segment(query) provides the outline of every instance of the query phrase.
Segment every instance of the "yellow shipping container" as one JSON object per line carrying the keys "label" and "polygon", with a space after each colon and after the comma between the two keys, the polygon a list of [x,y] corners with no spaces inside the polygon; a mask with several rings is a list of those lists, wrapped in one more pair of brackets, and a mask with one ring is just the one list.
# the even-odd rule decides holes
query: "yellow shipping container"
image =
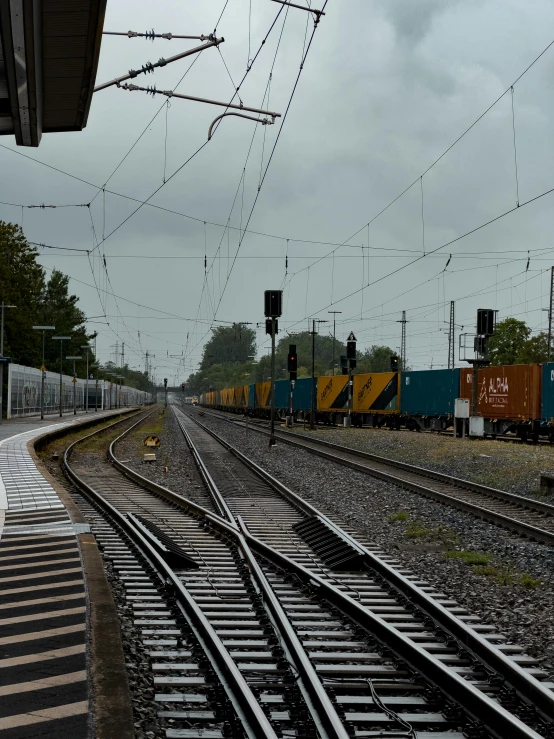
{"label": "yellow shipping container", "polygon": [[399,408],[398,373],[390,372],[359,374],[353,376],[353,412],[397,413]]}
{"label": "yellow shipping container", "polygon": [[264,382],[260,382],[255,384],[255,407],[260,407],[264,408],[269,407],[270,399],[271,383],[269,380]]}
{"label": "yellow shipping container", "polygon": [[322,412],[333,410],[343,411],[347,409],[348,395],[348,378],[345,374],[335,376],[321,376],[317,378],[317,410]]}

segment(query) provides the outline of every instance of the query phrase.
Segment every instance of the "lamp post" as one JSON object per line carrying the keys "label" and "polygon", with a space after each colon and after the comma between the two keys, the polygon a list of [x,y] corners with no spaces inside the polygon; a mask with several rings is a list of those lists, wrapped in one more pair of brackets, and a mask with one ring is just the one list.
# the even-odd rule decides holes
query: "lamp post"
{"label": "lamp post", "polygon": [[[124,379],[124,375],[116,375],[116,391],[117,389],[117,379],[119,379],[119,390],[116,405],[120,410],[121,406],[121,397],[122,379]],[[167,392],[166,394],[166,406],[167,404]]]}
{"label": "lamp post", "polygon": [[77,360],[81,360],[83,358],[80,356],[76,356],[70,355],[72,356],[66,356],[66,360],[73,360],[73,381],[72,379],[73,385],[73,410],[75,416],[76,414],[76,385],[77,381],[76,376],[76,369],[75,364]]}
{"label": "lamp post", "polygon": [[99,365],[100,364],[96,363],[92,365],[91,364],[91,369],[94,369],[95,371],[96,376],[95,381],[95,412],[97,412],[98,408],[98,371]]}
{"label": "lamp post", "polygon": [[81,345],[80,348],[86,350],[86,372],[85,395],[86,399],[85,406],[85,412],[88,413],[89,395],[88,397],[89,377],[89,352],[91,348],[89,344],[85,345]]}
{"label": "lamp post", "polygon": [[[18,306],[12,305],[7,305],[2,301],[0,308],[1,308],[0,329],[0,360],[4,359],[3,353],[4,351],[4,309],[16,308]],[[3,408],[2,404],[3,398],[3,361],[0,361],[0,425],[2,422],[2,416]]]}
{"label": "lamp post", "polygon": [[336,314],[341,314],[342,311],[333,310],[335,311],[328,311],[328,313],[333,314],[333,348],[332,371],[334,377],[335,371],[335,353],[336,331]]}
{"label": "lamp post", "polygon": [[63,341],[68,341],[72,338],[68,336],[53,336],[52,339],[60,341],[60,377],[59,384],[60,382],[59,390],[60,394],[59,403],[59,416],[62,417],[63,413],[63,348]]}
{"label": "lamp post", "polygon": [[48,330],[55,330],[55,326],[32,326],[33,330],[42,330],[42,354],[41,377],[41,420],[45,419],[44,418],[44,399],[45,377],[46,368],[45,365],[45,332]]}

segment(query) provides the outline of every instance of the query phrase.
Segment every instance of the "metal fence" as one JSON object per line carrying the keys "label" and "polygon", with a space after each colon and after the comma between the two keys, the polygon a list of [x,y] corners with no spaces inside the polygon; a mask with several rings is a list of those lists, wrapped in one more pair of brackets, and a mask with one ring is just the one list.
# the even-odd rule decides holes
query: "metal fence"
{"label": "metal fence", "polygon": [[[140,405],[150,402],[151,397],[149,393],[125,386],[119,387],[107,381],[93,379],[88,381],[88,398],[87,397],[87,380],[77,378],[74,384],[72,376],[62,375],[61,380],[62,413],[72,413],[74,409],[84,411],[87,400],[89,410],[102,409]],[[9,364],[8,376],[7,418],[41,415],[41,386],[42,374],[40,370],[16,364]],[[44,413],[49,415],[60,414],[60,375],[46,370],[44,389]]]}

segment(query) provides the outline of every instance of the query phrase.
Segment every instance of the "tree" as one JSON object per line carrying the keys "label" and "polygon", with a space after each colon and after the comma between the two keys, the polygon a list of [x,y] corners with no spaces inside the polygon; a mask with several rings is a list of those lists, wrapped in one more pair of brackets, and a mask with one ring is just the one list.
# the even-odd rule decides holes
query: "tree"
{"label": "tree", "polygon": [[39,332],[33,330],[32,326],[38,323],[38,309],[44,285],[44,270],[36,261],[38,254],[37,250],[28,243],[21,228],[17,225],[0,221],[0,300],[17,308],[5,311],[4,355],[12,357],[15,362],[31,366],[40,366],[41,358],[41,337]]}
{"label": "tree", "polygon": [[[543,363],[547,362],[548,356],[548,333],[542,332],[526,341],[518,357],[517,362],[525,364],[536,363]],[[554,354],[551,346],[551,358],[553,358]]]}
{"label": "tree", "polygon": [[[71,336],[71,340],[63,342],[63,368],[66,372],[71,369],[65,360],[65,356],[71,355],[82,356],[85,360],[85,351],[81,347],[89,343],[90,338],[86,333],[84,313],[77,306],[78,296],[69,294],[69,277],[58,270],[54,269],[44,289],[39,302],[38,310],[41,324],[55,326],[55,332],[47,332],[63,336]],[[48,334],[45,347],[46,366],[50,370],[60,372],[60,342],[50,340]],[[86,376],[86,361],[76,363],[77,375],[82,377]],[[95,360],[94,355],[89,351],[89,367]]]}
{"label": "tree", "polygon": [[236,323],[229,327],[217,327],[214,331],[212,337],[205,345],[200,369],[205,370],[213,365],[237,362],[242,363],[247,362],[249,357],[253,357],[256,352],[255,331],[249,328],[243,323]]}
{"label": "tree", "polygon": [[362,353],[357,363],[356,373],[388,372],[391,370],[390,361],[391,356],[395,355],[395,352],[387,346],[373,345]]}
{"label": "tree", "polygon": [[530,337],[531,330],[524,322],[514,318],[508,318],[496,324],[495,335],[490,338],[489,343],[489,357],[493,365],[511,365],[521,361],[526,343]]}

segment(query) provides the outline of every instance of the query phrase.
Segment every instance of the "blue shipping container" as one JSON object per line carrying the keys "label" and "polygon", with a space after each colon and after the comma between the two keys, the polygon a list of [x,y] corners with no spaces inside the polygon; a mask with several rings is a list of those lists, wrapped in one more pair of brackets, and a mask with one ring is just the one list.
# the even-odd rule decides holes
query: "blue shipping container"
{"label": "blue shipping container", "polygon": [[255,406],[255,384],[250,384],[248,387],[248,407],[250,408],[254,408]]}
{"label": "blue shipping container", "polygon": [[554,420],[554,362],[543,364],[542,369],[542,419],[549,422]]}
{"label": "blue shipping container", "polygon": [[[311,398],[312,378],[304,378],[296,381],[293,392],[293,410],[309,410],[311,407]],[[289,409],[290,380],[278,380],[275,384],[275,407],[281,409]]]}
{"label": "blue shipping container", "polygon": [[442,417],[454,415],[454,400],[459,397],[460,369],[408,371],[401,373],[400,405],[402,414],[413,416]]}

